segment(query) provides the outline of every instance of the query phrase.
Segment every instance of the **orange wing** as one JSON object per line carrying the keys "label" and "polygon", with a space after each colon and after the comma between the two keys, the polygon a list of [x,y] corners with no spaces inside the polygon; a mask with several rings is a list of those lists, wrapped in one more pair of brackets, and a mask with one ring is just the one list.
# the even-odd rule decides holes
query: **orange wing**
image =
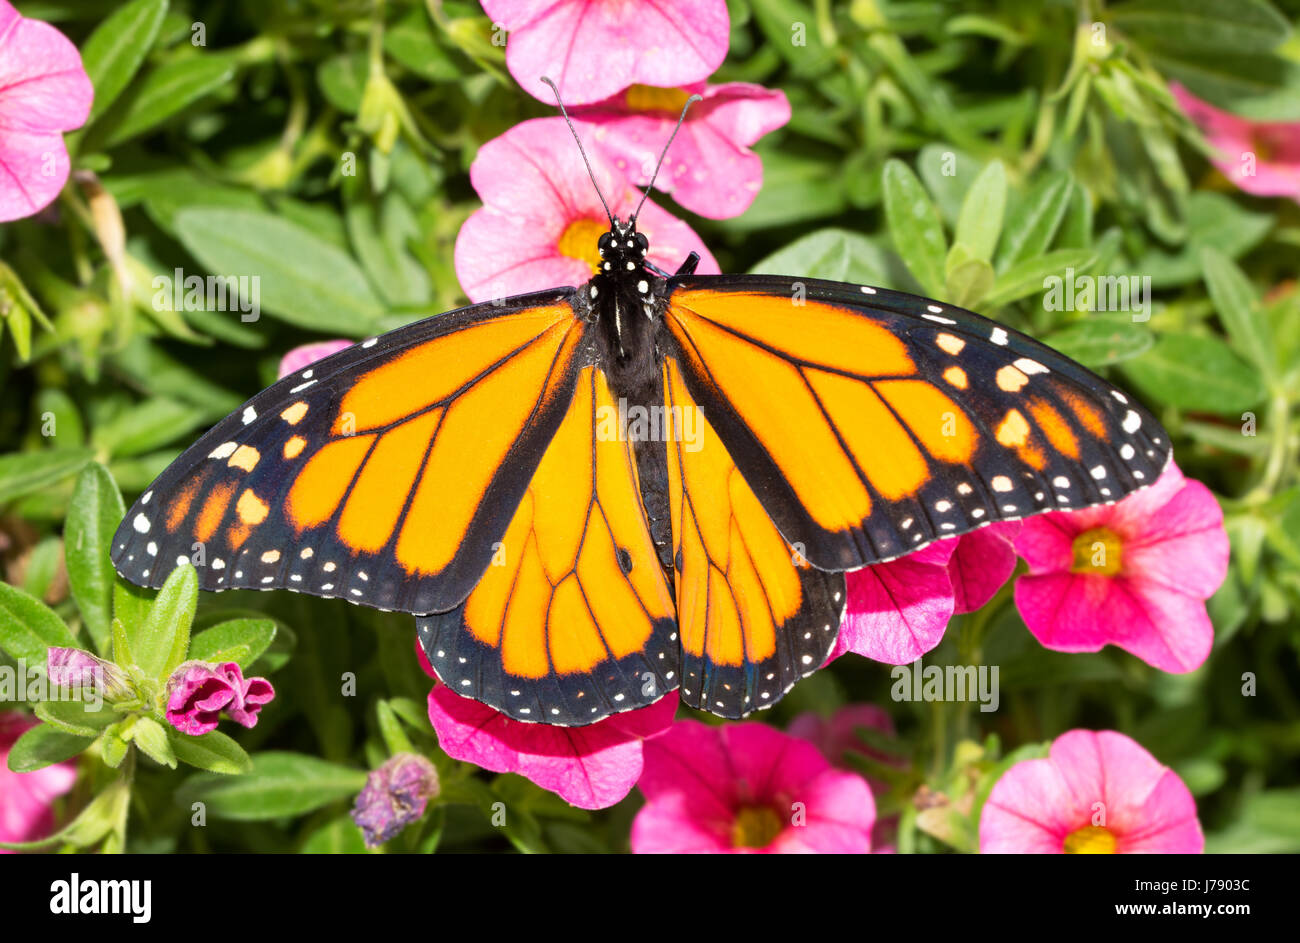
{"label": "orange wing", "polygon": [[421,644],[440,678],[456,692],[479,700],[518,720],[564,725],[589,724],[612,713],[645,706],[677,686],[677,647],[672,594],[656,553],[641,502],[633,451],[611,420],[617,409],[603,372],[589,366],[581,372],[569,410],[541,460],[490,565],[464,604],[449,612],[416,620]]}
{"label": "orange wing", "polygon": [[165,471],[129,512],[113,541],[113,560],[124,578],[156,588],[179,562],[198,565],[201,589],[282,588],[410,612],[441,611],[461,603],[482,574],[572,396],[585,333],[566,292],[515,299],[507,306],[481,305],[429,319],[342,351],[276,383],[211,430]]}
{"label": "orange wing", "polygon": [[682,657],[681,695],[684,703],[730,718],[773,705],[800,678],[820,668],[835,644],[845,604],[844,574],[816,571],[781,535],[687,388],[675,360],[665,360],[666,415],[673,431],[668,435],[668,472]]}
{"label": "orange wing", "polygon": [[668,347],[678,349],[686,388],[704,408],[731,456],[780,531],[818,568],[843,570],[898,557],[940,537],[955,536],[996,520],[1013,519],[1037,512],[1111,502],[1156,480],[1170,452],[1154,419],[1101,379],[1039,343],[971,313],[895,292],[808,280],[744,276],[676,279],[665,305]]}

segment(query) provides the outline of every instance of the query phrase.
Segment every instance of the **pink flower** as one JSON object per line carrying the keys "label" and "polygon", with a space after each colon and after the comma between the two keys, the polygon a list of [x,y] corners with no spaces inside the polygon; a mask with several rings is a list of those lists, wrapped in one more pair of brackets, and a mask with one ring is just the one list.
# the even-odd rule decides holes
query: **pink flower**
{"label": "pink flower", "polygon": [[1212,163],[1242,191],[1261,196],[1280,196],[1300,200],[1300,122],[1256,122],[1218,109],[1196,97],[1179,84],[1171,82],[1170,89],[1182,110],[1198,125],[1210,145],[1220,153]]}
{"label": "pink flower", "polygon": [[[439,682],[428,696],[428,712],[442,749],[450,756],[495,772],[517,773],[579,808],[604,809],[624,799],[643,772],[643,741],[669,729],[680,700],[675,690],[650,706],[610,716],[594,724],[581,727],[563,727],[518,722],[488,706],[460,696]],[[429,677],[438,678],[418,643],[416,649],[420,664]]]}
{"label": "pink flower", "polygon": [[291,349],[282,357],[278,371],[278,379],[308,367],[319,360],[352,346],[354,341],[339,339],[321,341],[298,346]]}
{"label": "pink flower", "polygon": [[[30,842],[48,835],[53,829],[54,820],[52,806],[55,800],[70,791],[76,778],[76,768],[72,762],[59,763],[29,773],[15,773],[8,769],[8,754],[15,741],[37,723],[19,712],[0,713],[0,842]],[[9,853],[0,848],[0,854]]]}
{"label": "pink flower", "polygon": [[876,808],[867,782],[859,775],[835,769],[811,743],[756,722],[710,726],[694,721],[679,721],[667,732],[645,743],[645,770],[637,785],[648,801],[634,819],[630,842],[634,853],[869,853]]}
{"label": "pink flower", "polygon": [[644,743],[670,726],[679,701],[674,691],[648,707],[613,715],[585,727],[562,727],[518,722],[484,704],[457,695],[444,685],[438,683],[428,697],[429,716],[442,748],[450,756],[492,771],[519,774],[581,809],[599,809],[613,806],[626,796],[642,774]]}
{"label": "pink flower", "polygon": [[953,614],[975,611],[989,601],[1015,570],[1016,558],[1012,543],[1020,528],[1020,522],[1000,522],[955,538],[937,541],[920,550],[889,562],[861,568],[846,575],[848,598],[840,634],[828,661],[850,651],[890,664],[908,664],[938,646]]}
{"label": "pink flower", "polygon": [[1055,739],[1047,758],[1023,761],[1012,766],[994,786],[982,812],[980,822],[980,851],[986,853],[1202,853],[1204,841],[1192,795],[1180,778],[1129,737],[1114,731],[1072,730]]}
{"label": "pink flower", "polygon": [[914,553],[889,562],[865,567],[847,574],[847,607],[831,660],[849,651],[890,664],[909,664],[939,644],[955,608],[955,600],[947,566],[958,543],[953,540],[940,540]]}
{"label": "pink flower", "polygon": [[784,92],[742,82],[714,85],[698,83],[679,89],[635,85],[605,101],[576,111],[574,117],[584,138],[609,155],[618,169],[636,186],[647,187],[656,162],[690,94],[701,94],[704,100],[692,106],[654,182],[657,189],[674,196],[680,205],[703,216],[718,219],[735,217],[747,210],[762,184],[761,159],[748,148],[763,136],[789,122],[791,110]]}
{"label": "pink flower", "polygon": [[[806,712],[796,717],[787,728],[790,734],[813,743],[835,767],[857,772],[850,757],[856,755],[894,767],[902,767],[906,764],[900,757],[868,746],[859,734],[864,729],[873,730],[892,738],[895,734],[894,722],[888,712],[873,704],[853,704],[839,708],[828,720],[815,712]],[[897,816],[876,819],[872,835],[873,852],[878,853],[894,852],[893,844],[897,829]],[[891,790],[889,784],[879,778],[863,774],[877,802]]]}
{"label": "pink flower", "polygon": [[600,101],[635,83],[669,88],[703,80],[720,66],[728,50],[730,22],[725,0],[482,0],[482,6],[496,25],[508,31],[506,66],[523,88],[542,101],[553,102],[552,92],[540,79],[545,75],[555,81],[565,105],[577,105]]}
{"label": "pink flower", "polygon": [[168,681],[168,695],[165,715],[169,723],[183,733],[194,736],[205,734],[217,728],[220,713],[224,710],[229,718],[247,728],[255,727],[259,710],[274,698],[274,690],[269,681],[260,677],[244,679],[238,663],[229,662],[214,666],[201,662],[188,662],[177,669]]}
{"label": "pink flower", "polygon": [[[455,248],[455,268],[461,284],[471,301],[481,301],[588,281],[599,262],[597,240],[610,227],[576,145],[562,117],[526,120],[482,147],[471,166],[471,182],[486,206],[469,216],[459,232]],[[648,200],[637,221],[638,230],[646,235],[650,244],[649,260],[671,273],[693,250],[701,255],[698,273],[718,273],[717,263],[691,228]],[[610,170],[598,151],[590,154],[597,183],[608,201],[611,212],[625,220],[633,212],[642,194]]]}
{"label": "pink flower", "polygon": [[0,0],[0,223],[32,215],[52,202],[67,180],[71,166],[61,133],[79,128],[88,118],[94,92],[75,45],[48,23],[22,17],[7,0]]}
{"label": "pink flower", "polygon": [[385,843],[424,815],[428,800],[438,794],[439,782],[436,769],[426,757],[410,753],[398,753],[369,775],[366,784],[357,798],[351,815],[355,823],[363,832],[366,846],[374,848]]}
{"label": "pink flower", "polygon": [[122,696],[131,689],[130,681],[116,664],[98,658],[83,650],[51,646],[47,651],[47,677],[52,685],[84,692],[98,692],[113,697]]}
{"label": "pink flower", "polygon": [[1046,648],[1068,652],[1091,652],[1113,643],[1161,670],[1178,673],[1194,670],[1208,657],[1214,631],[1204,604],[1225,578],[1230,551],[1221,508],[1209,490],[1199,482],[1186,480],[1172,460],[1156,484],[1111,506],[1039,515],[1026,519],[1014,546],[1030,567],[1015,585],[1015,603],[1030,630]]}
{"label": "pink flower", "polygon": [[959,537],[947,567],[953,591],[956,613],[972,612],[984,606],[1008,580],[1015,569],[1017,558],[1013,543],[1021,529],[1021,521],[997,522]]}

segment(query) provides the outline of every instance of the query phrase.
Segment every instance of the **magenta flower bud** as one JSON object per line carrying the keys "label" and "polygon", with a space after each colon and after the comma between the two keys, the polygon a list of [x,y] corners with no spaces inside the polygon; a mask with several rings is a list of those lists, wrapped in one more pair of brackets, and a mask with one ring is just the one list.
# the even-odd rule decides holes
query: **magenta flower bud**
{"label": "magenta flower bud", "polygon": [[62,688],[69,688],[100,693],[111,698],[121,696],[129,690],[130,684],[124,673],[113,663],[96,657],[85,651],[73,648],[50,647],[47,652],[47,678],[52,685]]}
{"label": "magenta flower bud", "polygon": [[399,753],[369,774],[365,787],[358,796],[352,814],[353,820],[363,832],[367,847],[376,847],[386,842],[423,816],[428,800],[439,793],[439,781],[433,764],[425,757],[409,753]]}
{"label": "magenta flower bud", "polygon": [[213,666],[202,662],[189,662],[180,666],[168,681],[166,717],[172,726],[184,733],[195,736],[208,733],[216,729],[222,710],[237,723],[247,728],[255,727],[260,708],[274,698],[274,689],[268,680],[258,677],[245,679],[238,664],[231,662]]}

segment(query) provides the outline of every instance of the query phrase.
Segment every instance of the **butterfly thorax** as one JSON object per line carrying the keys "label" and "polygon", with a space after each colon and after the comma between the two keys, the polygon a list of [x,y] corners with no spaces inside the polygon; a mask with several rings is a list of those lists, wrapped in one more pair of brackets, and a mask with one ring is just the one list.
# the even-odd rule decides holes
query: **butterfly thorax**
{"label": "butterfly thorax", "polygon": [[621,395],[633,397],[644,391],[653,377],[657,377],[659,368],[655,347],[657,315],[656,289],[658,278],[645,264],[649,240],[635,229],[635,223],[615,220],[610,231],[602,235],[598,243],[600,262],[596,273],[584,288],[583,293],[598,327],[597,338],[605,368],[616,391]]}

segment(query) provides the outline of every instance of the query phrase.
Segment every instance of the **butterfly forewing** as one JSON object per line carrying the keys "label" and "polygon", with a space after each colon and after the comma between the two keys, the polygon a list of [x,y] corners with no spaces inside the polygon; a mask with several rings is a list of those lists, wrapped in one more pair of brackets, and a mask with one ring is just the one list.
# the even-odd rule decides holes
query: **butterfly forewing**
{"label": "butterfly forewing", "polygon": [[222,421],[177,460],[131,508],[113,540],[113,561],[123,577],[157,588],[176,565],[196,564],[202,589],[282,588],[413,613],[444,610],[461,602],[477,582],[568,405],[584,346],[584,324],[573,315],[570,289],[465,309],[422,321],[338,353],[278,382]]}
{"label": "butterfly forewing", "polygon": [[700,404],[757,497],[782,532],[819,569],[844,570],[891,559],[941,538],[958,535],[997,520],[1111,502],[1155,481],[1168,460],[1169,446],[1157,422],[1130,398],[1092,373],[1031,339],[972,313],[905,294],[833,283],[763,276],[675,278],[665,305],[664,345],[679,352],[686,388]]}

